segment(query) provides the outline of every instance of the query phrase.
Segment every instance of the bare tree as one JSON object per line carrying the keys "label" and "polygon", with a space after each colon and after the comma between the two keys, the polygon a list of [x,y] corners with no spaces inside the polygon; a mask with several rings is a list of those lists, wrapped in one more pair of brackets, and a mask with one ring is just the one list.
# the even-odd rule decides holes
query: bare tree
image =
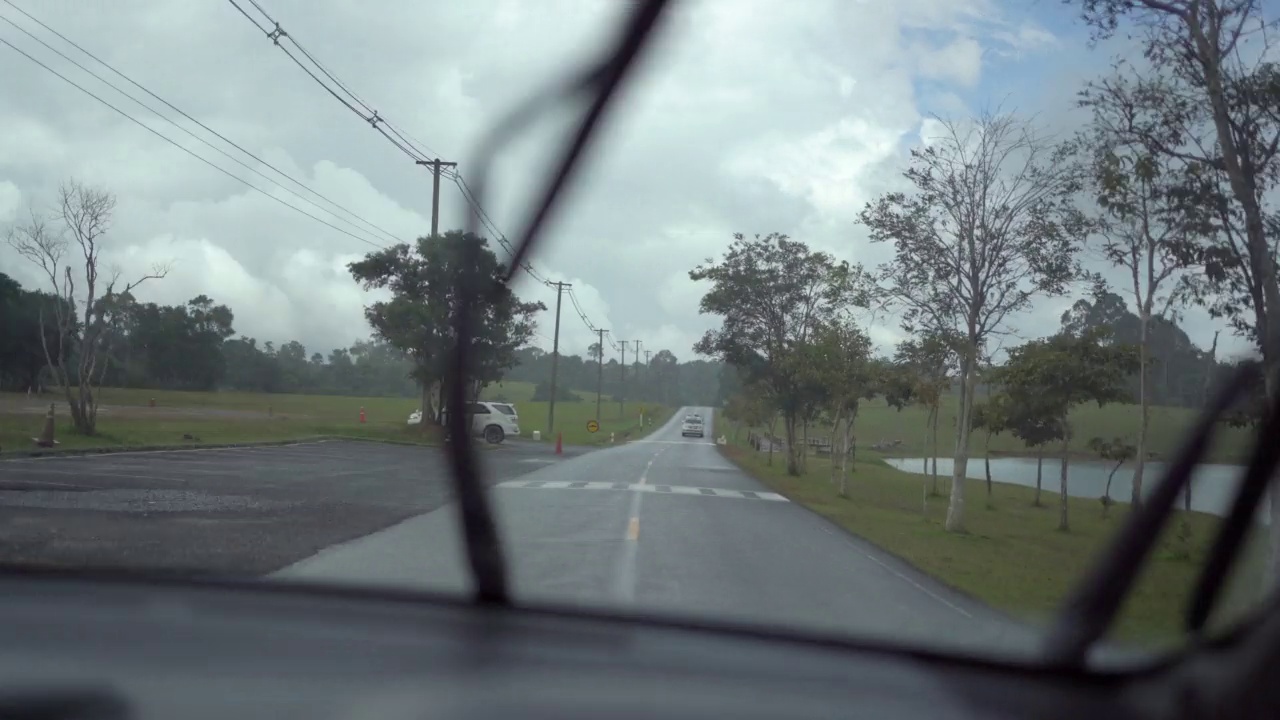
{"label": "bare tree", "polygon": [[[100,269],[103,241],[110,228],[116,200],[108,191],[84,185],[73,179],[59,187],[57,208],[53,218],[45,218],[31,208],[28,222],[11,229],[6,240],[19,254],[40,268],[49,282],[52,293],[57,299],[50,317],[41,312],[41,324],[53,328],[57,352],[42,335],[43,350],[50,372],[63,388],[76,432],[87,435],[95,434],[98,405],[98,391],[108,366],[110,347],[109,317],[119,299],[129,294],[146,280],[162,278],[167,274],[168,266],[156,266],[148,273],[118,289],[119,271],[112,271],[105,283]],[[81,256],[73,260],[66,257],[73,244]],[[51,222],[61,224],[61,228],[52,227]]]}
{"label": "bare tree", "polygon": [[1113,86],[1096,88],[1089,101],[1095,118],[1087,139],[1090,152],[1090,189],[1098,208],[1093,231],[1101,237],[1100,254],[1106,262],[1124,269],[1129,276],[1129,290],[1139,323],[1139,393],[1140,417],[1130,504],[1141,504],[1150,416],[1150,326],[1153,318],[1170,318],[1177,302],[1188,297],[1193,278],[1184,271],[1199,266],[1205,240],[1215,235],[1210,184],[1205,183],[1199,165],[1165,154],[1134,136],[1131,128],[1147,123],[1150,110]]}
{"label": "bare tree", "polygon": [[959,335],[960,412],[957,418],[952,483],[946,529],[964,531],[964,492],[977,373],[991,335],[1000,331],[1008,317],[1027,308],[1035,296],[1063,294],[1078,271],[1073,260],[1087,224],[1073,202],[1081,183],[1071,144],[1051,142],[1038,136],[1031,123],[1006,115],[986,113],[967,126],[943,121],[944,133],[924,148],[914,150],[905,176],[915,187],[913,194],[891,192],[868,204],[860,215],[874,242],[894,242],[896,258],[879,269],[880,302],[901,310],[905,329]]}

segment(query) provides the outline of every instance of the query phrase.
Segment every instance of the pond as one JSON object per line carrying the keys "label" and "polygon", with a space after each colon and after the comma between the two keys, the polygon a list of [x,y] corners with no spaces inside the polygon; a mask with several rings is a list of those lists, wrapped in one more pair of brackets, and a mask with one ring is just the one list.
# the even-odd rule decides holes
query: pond
{"label": "pond", "polygon": [[[1233,465],[1203,464],[1197,467],[1192,480],[1192,509],[1221,516],[1226,514],[1243,477],[1244,467]],[[1101,498],[1113,464],[1073,459],[1069,466],[1068,494],[1074,497]],[[1035,488],[1037,464],[1036,458],[1003,457],[990,459],[992,481]],[[1132,493],[1133,464],[1126,464],[1117,471],[1112,482],[1110,494],[1114,500],[1127,503]],[[1043,462],[1042,490],[1051,497],[1059,492],[1061,459],[1046,457]],[[1163,475],[1167,463],[1147,462],[1144,472],[1144,496],[1149,495]],[[922,474],[924,458],[886,458],[885,462],[896,469],[915,474]],[[985,481],[983,460],[981,456],[970,459],[965,476]],[[953,459],[939,457],[937,461],[937,471],[940,478],[952,476]],[[1265,522],[1265,513],[1259,512],[1259,519]],[[1177,507],[1184,507],[1181,497]],[[1265,500],[1260,510],[1266,507]]]}

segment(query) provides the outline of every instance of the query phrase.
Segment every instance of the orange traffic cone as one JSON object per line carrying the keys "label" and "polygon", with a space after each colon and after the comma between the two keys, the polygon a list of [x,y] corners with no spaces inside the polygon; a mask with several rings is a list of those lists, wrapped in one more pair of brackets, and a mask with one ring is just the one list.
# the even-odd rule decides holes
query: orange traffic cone
{"label": "orange traffic cone", "polygon": [[365,410],[362,406],[359,411],[359,423],[366,423],[366,414]]}
{"label": "orange traffic cone", "polygon": [[557,432],[557,438],[555,452],[557,455],[562,454],[562,433]]}

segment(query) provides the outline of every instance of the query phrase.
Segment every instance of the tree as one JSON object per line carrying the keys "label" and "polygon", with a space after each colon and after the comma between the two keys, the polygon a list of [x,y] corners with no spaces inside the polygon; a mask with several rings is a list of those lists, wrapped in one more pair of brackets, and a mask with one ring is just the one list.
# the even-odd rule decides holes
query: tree
{"label": "tree", "polygon": [[975,403],[971,421],[973,426],[972,430],[985,433],[985,441],[983,447],[983,453],[986,487],[986,500],[988,509],[993,506],[993,485],[990,467],[990,442],[993,435],[1001,433],[1005,430],[1006,418],[1005,400],[1003,396],[997,396],[984,403]]}
{"label": "tree", "polygon": [[1096,330],[1079,337],[1062,334],[1029,342],[1010,350],[1006,364],[994,370],[993,376],[1013,399],[1014,405],[1034,409],[1036,414],[1050,418],[1056,423],[1061,440],[1062,464],[1060,479],[1060,513],[1058,530],[1069,531],[1068,501],[1069,447],[1073,432],[1068,416],[1074,407],[1085,402],[1094,402],[1100,405],[1128,400],[1123,384],[1128,375],[1137,370],[1138,357],[1135,348],[1105,344],[1102,340],[1107,336],[1104,330]]}
{"label": "tree", "polygon": [[1238,329],[1258,341],[1270,371],[1280,360],[1280,318],[1270,311],[1280,302],[1274,249],[1268,241],[1269,220],[1263,198],[1277,180],[1277,153],[1280,149],[1280,94],[1276,90],[1280,72],[1270,57],[1271,45],[1260,0],[1079,0],[1083,17],[1098,37],[1109,37],[1123,24],[1131,23],[1145,32],[1145,54],[1154,69],[1146,75],[1119,67],[1113,76],[1090,84],[1081,97],[1085,106],[1121,102],[1142,111],[1120,128],[1124,136],[1167,157],[1193,164],[1208,182],[1222,189],[1213,211],[1219,216],[1221,236],[1206,258],[1207,274],[1218,296],[1210,308],[1234,320]]}
{"label": "tree", "polygon": [[[1083,98],[1087,104],[1094,96],[1123,95],[1151,111],[1146,122],[1131,127],[1128,134],[1165,155],[1194,163],[1217,191],[1212,208],[1219,221],[1217,241],[1205,251],[1206,272],[1193,297],[1215,315],[1228,318],[1238,332],[1254,340],[1262,351],[1267,397],[1273,397],[1280,374],[1280,288],[1274,239],[1278,218],[1266,209],[1266,199],[1280,177],[1280,69],[1275,62],[1262,0],[1079,0],[1084,18],[1100,38],[1113,34],[1122,23],[1132,23],[1145,31],[1145,53],[1155,70],[1146,77],[1133,72],[1094,84]],[[1273,580],[1280,575],[1280,493],[1272,493],[1270,504],[1271,548],[1269,570]]]}
{"label": "tree", "polygon": [[1152,111],[1127,93],[1098,90],[1088,96],[1094,122],[1087,142],[1091,156],[1090,188],[1097,201],[1098,212],[1092,229],[1102,237],[1101,254],[1108,263],[1124,269],[1129,276],[1129,292],[1138,318],[1139,378],[1138,396],[1140,415],[1131,501],[1134,506],[1141,504],[1151,400],[1151,327],[1153,318],[1167,318],[1182,293],[1170,291],[1169,284],[1193,279],[1183,272],[1199,264],[1204,241],[1215,234],[1210,202],[1211,188],[1205,184],[1201,165],[1162,152],[1149,139],[1133,135],[1133,126],[1148,125],[1159,118],[1147,118]]}
{"label": "tree", "polygon": [[1039,402],[1038,396],[1024,394],[1020,395],[1004,395],[1005,426],[1012,435],[1022,441],[1025,447],[1034,449],[1037,461],[1036,490],[1032,505],[1036,507],[1041,507],[1044,447],[1050,442],[1063,439],[1063,427],[1058,418],[1054,415],[1055,409],[1049,405]]}
{"label": "tree", "polygon": [[[0,345],[0,389],[19,391],[39,391],[42,386],[42,375],[48,364],[44,350],[45,345],[56,348],[56,334],[51,323],[42,323],[42,315],[53,315],[52,304],[59,301],[55,296],[42,292],[25,290],[7,275],[0,273],[0,325],[4,334],[4,343]],[[63,313],[74,314],[74,309],[66,307],[64,302]]]}
{"label": "tree", "polygon": [[679,402],[680,392],[680,363],[678,359],[670,350],[663,349],[654,354],[646,372],[646,377],[653,389],[653,393],[650,399],[666,405],[675,405]]}
{"label": "tree", "polygon": [[[1146,385],[1148,400],[1153,405],[1199,408],[1206,402],[1206,383],[1210,383],[1219,367],[1212,348],[1208,351],[1201,350],[1172,319],[1153,314],[1146,330],[1148,381]],[[1089,328],[1109,328],[1113,333],[1106,342],[1138,346],[1141,341],[1138,316],[1127,307],[1124,298],[1110,290],[1095,288],[1092,297],[1080,298],[1062,317],[1062,331],[1077,335]],[[1139,371],[1128,383],[1132,394],[1138,397],[1142,375]]]}
{"label": "tree", "polygon": [[1137,449],[1135,445],[1129,443],[1122,437],[1116,437],[1110,440],[1099,437],[1091,438],[1088,444],[1089,448],[1105,460],[1113,462],[1114,464],[1108,476],[1101,502],[1103,507],[1102,514],[1104,519],[1108,517],[1110,506],[1114,503],[1109,493],[1114,476],[1124,463],[1134,459]]}
{"label": "tree", "polygon": [[723,317],[722,327],[707,331],[694,347],[694,351],[735,365],[748,381],[766,385],[782,416],[786,435],[788,474],[800,475],[803,449],[797,443],[798,425],[803,419],[807,400],[802,393],[806,378],[800,354],[818,329],[851,304],[864,304],[858,295],[859,269],[846,262],[837,262],[827,253],[811,251],[805,244],[776,233],[749,239],[739,233],[719,264],[710,258],[689,272],[691,280],[711,282],[711,288],[700,301],[700,312]]}
{"label": "tree", "polygon": [[878,275],[881,303],[902,312],[904,328],[959,334],[960,396],[955,441],[953,478],[946,530],[964,531],[964,490],[976,377],[989,337],[1000,330],[1008,317],[1027,308],[1035,296],[1062,294],[1076,273],[1073,258],[1087,226],[1073,199],[1081,185],[1071,145],[1054,145],[1040,138],[1030,124],[1007,115],[985,114],[969,129],[944,121],[944,135],[913,151],[905,176],[915,188],[915,193],[889,192],[865,207],[860,217],[873,242],[894,242],[895,258],[880,268]]}
{"label": "tree", "polygon": [[922,455],[926,464],[924,468],[925,474],[929,474],[928,460],[932,459],[932,481],[931,494],[938,495],[937,455],[938,429],[942,399],[950,388],[953,374],[957,368],[957,348],[961,343],[957,334],[946,331],[926,332],[919,338],[910,338],[899,343],[894,357],[914,383],[911,396],[928,410],[925,428],[925,447]]}
{"label": "tree", "polygon": [[[111,350],[110,315],[115,309],[119,296],[127,296],[144,281],[166,277],[168,266],[158,265],[134,281],[118,286],[120,273],[116,270],[103,275],[101,252],[112,222],[116,199],[109,191],[88,186],[73,179],[60,185],[55,219],[45,218],[31,208],[28,223],[10,229],[8,242],[20,255],[41,269],[58,301],[52,304],[52,318],[41,313],[41,325],[52,328],[52,342],[42,334],[44,358],[54,379],[63,389],[75,429],[79,434],[92,435],[96,432],[99,388],[109,364],[107,360]],[[79,251],[80,258],[63,263],[72,242]]]}
{"label": "tree", "polygon": [[504,372],[516,363],[516,350],[528,343],[535,329],[535,314],[546,309],[542,302],[523,303],[502,280],[506,271],[481,236],[451,230],[443,235],[418,238],[416,245],[400,244],[368,254],[364,259],[348,264],[348,269],[365,290],[377,288],[391,291],[391,299],[367,305],[364,313],[379,338],[412,356],[415,366],[413,374],[421,389],[423,418],[435,418],[429,393],[433,386],[438,386],[443,399],[447,365],[457,346],[457,314],[464,287],[479,287],[484,301],[474,304],[470,373],[476,384],[467,394],[475,398],[483,386],[501,379]]}
{"label": "tree", "polygon": [[[855,427],[861,400],[873,398],[877,392],[875,370],[871,362],[872,343],[869,336],[849,317],[840,317],[822,326],[816,333],[813,348],[815,382],[829,390],[825,398],[832,421],[832,480],[836,478],[838,468],[839,479],[838,492],[841,497],[846,497],[850,463],[856,448]],[[836,463],[836,452],[840,456],[840,464]]]}

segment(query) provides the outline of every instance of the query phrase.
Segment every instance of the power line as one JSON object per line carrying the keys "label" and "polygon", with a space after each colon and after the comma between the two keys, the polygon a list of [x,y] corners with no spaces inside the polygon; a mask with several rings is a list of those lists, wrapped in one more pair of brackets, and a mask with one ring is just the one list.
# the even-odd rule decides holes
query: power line
{"label": "power line", "polygon": [[[247,0],[268,22],[266,28],[235,0],[227,1],[328,93],[376,130],[417,164],[428,165],[442,156],[423,142],[403,131],[390,121],[380,116],[377,110],[341,80],[283,28],[279,22],[256,0]],[[474,211],[482,226],[492,235],[494,240],[514,259],[517,255],[515,248],[480,204],[461,174],[456,171],[441,173],[454,181],[467,204]],[[557,288],[556,284],[533,269],[532,265],[525,261],[520,264],[521,268],[538,282],[550,288]],[[282,39],[290,43],[318,70],[319,74],[308,67],[282,43]],[[579,315],[591,330],[596,328],[578,306]],[[321,75],[328,79],[336,89],[322,79]]]}
{"label": "power line", "polygon": [[[304,189],[361,222],[395,242],[404,242],[400,238],[318,192],[219,133],[142,85],[8,0],[2,0],[8,5],[136,87],[260,163]],[[68,56],[1,14],[0,19],[22,32],[48,49],[105,84],[114,90],[215,151],[316,208],[338,217],[333,211],[318,204],[194,133]],[[343,222],[356,226],[344,218],[338,218]]]}
{"label": "power line", "polygon": [[207,165],[269,198],[285,206],[360,242],[382,249],[383,247],[369,240],[351,233],[282,200],[199,155],[137,119],[67,77],[11,43],[4,38],[0,38],[0,42],[22,55],[28,59],[132,122]]}
{"label": "power line", "polygon": [[[331,71],[293,37],[285,31],[277,20],[256,0],[249,0],[250,4],[261,14],[274,29],[266,29],[234,0],[227,0],[238,10],[305,72],[331,95],[359,117],[370,124],[416,163],[425,165],[442,156],[421,141],[400,130],[392,123],[379,115],[377,111]],[[457,171],[447,175],[457,184],[465,200],[476,212],[482,224],[503,248],[514,257],[515,249],[477,201],[463,177]],[[313,64],[320,74],[313,71],[281,43],[282,38],[298,49],[299,53]],[[522,269],[539,282],[551,288],[550,281],[537,272],[527,262],[522,264]],[[336,86],[337,90],[319,76],[324,76]],[[383,130],[382,125],[391,130],[391,135]]]}
{"label": "power line", "polygon": [[[227,1],[238,10],[260,31],[278,47],[297,65],[332,96],[354,113],[400,150],[416,162],[425,162],[439,157],[438,153],[423,153],[393,125],[381,117],[378,112],[361,99],[309,53],[300,43],[286,32],[280,24],[255,0],[250,0],[251,4],[265,17],[273,29],[266,29],[234,0]],[[342,90],[350,99],[344,97],[281,43],[282,38],[288,41],[324,75]],[[426,144],[417,140],[416,145],[430,151]],[[382,128],[383,124],[391,129],[391,134]],[[363,111],[355,105],[362,107]]]}

